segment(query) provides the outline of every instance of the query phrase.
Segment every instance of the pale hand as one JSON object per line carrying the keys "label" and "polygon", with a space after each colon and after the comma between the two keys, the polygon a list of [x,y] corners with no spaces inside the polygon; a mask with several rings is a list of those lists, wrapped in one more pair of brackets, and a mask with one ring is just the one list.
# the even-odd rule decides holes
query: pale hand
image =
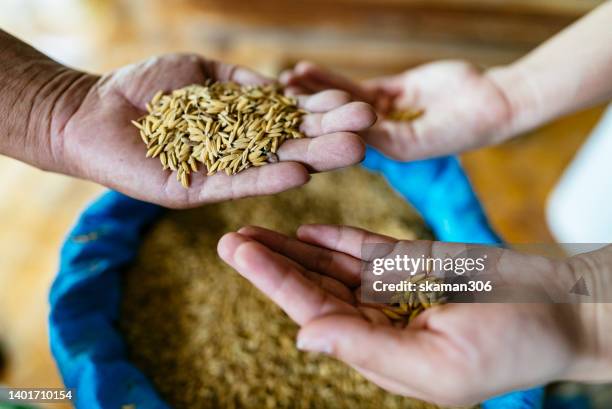
{"label": "pale hand", "polygon": [[[363,133],[365,141],[391,158],[402,160],[413,160],[451,154],[499,142],[512,134],[512,108],[502,89],[492,77],[469,63],[461,61],[444,61],[427,64],[392,76],[376,78],[358,83],[309,62],[301,62],[292,70],[284,72],[280,79],[293,93],[311,93],[330,88],[342,89],[352,94],[353,98],[367,102],[377,108],[379,120],[375,126]],[[393,121],[385,118],[390,112],[403,110],[422,111],[423,115],[411,121]]]}
{"label": "pale hand", "polygon": [[[404,328],[394,326],[381,311],[358,301],[362,267],[361,252],[363,243],[388,243],[403,247],[410,254],[423,254],[427,257],[455,252],[457,244],[419,241],[401,241],[349,227],[309,225],[299,228],[296,239],[258,227],[247,227],[223,237],[217,246],[220,256],[286,312],[301,327],[297,343],[299,348],[331,355],[353,367],[370,380],[391,392],[445,405],[473,404],[508,391],[530,387],[561,379],[596,380],[612,379],[612,350],[605,334],[609,333],[612,311],[610,304],[587,303],[582,305],[564,304],[448,304],[428,309]],[[502,249],[498,265],[505,276],[548,278],[552,284],[558,275],[580,273],[580,266],[599,265],[612,257],[612,245],[597,256],[587,255],[568,264]],[[533,266],[534,270],[524,271],[523,266]],[[602,280],[597,288],[604,288]]]}

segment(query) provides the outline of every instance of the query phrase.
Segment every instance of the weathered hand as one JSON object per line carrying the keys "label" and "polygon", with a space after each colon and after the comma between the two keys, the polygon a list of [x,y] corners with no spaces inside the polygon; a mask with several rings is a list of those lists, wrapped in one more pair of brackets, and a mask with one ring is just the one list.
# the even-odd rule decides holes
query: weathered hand
{"label": "weathered hand", "polygon": [[[284,72],[280,80],[294,93],[311,93],[330,88],[342,89],[350,93],[356,99],[371,103],[379,113],[379,122],[363,134],[365,141],[390,157],[401,160],[414,160],[454,153],[498,142],[511,135],[512,111],[503,91],[490,76],[469,63],[458,61],[444,61],[427,64],[392,76],[376,78],[361,83],[357,83],[309,62],[301,62],[292,70]],[[393,121],[385,118],[388,113],[402,110],[423,111],[423,115],[412,121]]]}
{"label": "weathered hand", "polygon": [[[371,107],[361,102],[351,102],[348,94],[341,91],[328,90],[309,97],[300,98],[300,105],[311,113],[305,116],[302,129],[309,138],[287,141],[278,151],[280,163],[249,169],[234,176],[219,174],[208,177],[201,172],[193,175],[190,189],[184,189],[171,172],[162,170],[157,160],[145,158],[145,150],[136,128],[129,122],[145,114],[145,105],[159,89],[167,91],[194,83],[202,83],[206,80],[233,81],[244,84],[255,84],[271,81],[247,69],[208,60],[196,55],[167,55],[153,58],[138,64],[125,67],[101,78],[83,82],[91,87],[72,115],[65,119],[60,111],[57,118],[65,123],[52,138],[53,150],[58,155],[59,171],[98,182],[136,198],[172,207],[192,207],[203,203],[280,192],[306,183],[309,179],[309,172],[329,170],[356,164],[364,157],[364,146],[359,136],[354,133],[372,125],[376,117]],[[62,107],[61,99],[55,106]]]}
{"label": "weathered hand", "polygon": [[[297,343],[299,348],[332,355],[358,370],[366,377],[391,392],[441,404],[454,405],[472,404],[507,391],[534,386],[558,379],[600,380],[612,377],[611,351],[604,340],[611,310],[607,303],[586,305],[531,303],[448,304],[428,309],[404,328],[393,326],[382,312],[357,300],[361,281],[361,251],[363,243],[387,243],[402,247],[404,254],[439,256],[457,253],[457,244],[418,241],[414,242],[401,241],[349,227],[310,225],[299,228],[295,239],[262,228],[247,227],[223,237],[217,246],[220,256],[276,303],[301,327]],[[585,265],[595,266],[612,257],[612,246],[597,255],[590,254],[559,263],[540,257],[499,249],[498,269],[504,277],[518,276],[522,279],[535,278],[539,280],[573,276]],[[523,271],[524,266],[533,266],[531,271]]]}

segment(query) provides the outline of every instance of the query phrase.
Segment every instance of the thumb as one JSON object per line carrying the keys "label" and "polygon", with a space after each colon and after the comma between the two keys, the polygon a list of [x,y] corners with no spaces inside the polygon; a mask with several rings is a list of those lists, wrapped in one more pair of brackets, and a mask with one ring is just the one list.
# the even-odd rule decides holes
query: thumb
{"label": "thumb", "polygon": [[390,326],[371,323],[359,317],[346,315],[329,315],[312,321],[302,327],[298,334],[297,345],[299,349],[331,355],[351,366],[389,378],[401,380],[411,378],[406,372],[409,367],[413,371],[417,365],[422,367],[420,374],[427,376],[429,372],[433,375],[433,369],[428,367],[423,360],[426,332],[407,328],[402,330]]}
{"label": "thumb", "polygon": [[384,120],[378,122],[371,128],[361,132],[364,142],[369,145],[380,151],[386,156],[394,160],[401,161],[409,161],[423,159],[433,156],[431,147],[435,142],[421,136],[422,128],[417,123],[400,121],[390,121]]}
{"label": "thumb", "polygon": [[460,347],[454,346],[445,339],[443,334],[432,331],[408,327],[403,329],[375,324],[354,316],[342,315],[329,315],[315,320],[303,326],[298,335],[297,348],[308,351],[326,353],[344,362],[361,372],[365,377],[390,391],[444,405],[470,405],[482,398],[481,384],[472,385],[465,381],[465,357]]}
{"label": "thumb", "polygon": [[208,77],[218,81],[232,81],[244,85],[261,85],[274,83],[274,80],[266,77],[248,68],[242,66],[224,63],[219,61],[202,58],[201,62],[205,73]]}
{"label": "thumb", "polygon": [[316,82],[325,88],[335,88],[349,92],[356,100],[360,100],[375,106],[377,98],[376,93],[367,88],[361,86],[361,84],[333,71],[329,70],[311,62],[306,61],[302,61],[295,65],[294,71],[300,78]]}

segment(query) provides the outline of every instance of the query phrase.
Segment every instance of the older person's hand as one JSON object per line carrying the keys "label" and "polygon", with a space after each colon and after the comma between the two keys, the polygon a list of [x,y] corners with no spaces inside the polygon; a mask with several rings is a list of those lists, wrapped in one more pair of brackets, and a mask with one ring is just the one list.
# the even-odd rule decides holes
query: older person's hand
{"label": "older person's hand", "polygon": [[271,81],[247,69],[205,59],[196,55],[165,55],[120,69],[95,81],[73,114],[65,118],[65,123],[52,138],[55,152],[60,152],[57,163],[62,172],[98,182],[137,198],[171,207],[192,207],[203,203],[256,195],[272,194],[302,185],[309,180],[309,172],[326,171],[355,164],[363,160],[364,144],[355,132],[366,129],[374,123],[375,115],[371,107],[362,102],[351,102],[348,94],[342,91],[326,90],[307,97],[299,97],[299,104],[310,113],[304,117],[301,129],[308,138],[287,141],[279,148],[278,155],[280,162],[257,168],[252,168],[232,176],[218,173],[210,177],[201,172],[192,175],[190,189],[184,189],[171,172],[162,170],[157,160],[144,158],[145,149],[135,127],[129,122],[143,115],[146,104],[158,90],[170,90],[194,83],[202,83],[206,80],[233,81],[243,84],[258,84]]}
{"label": "older person's hand", "polygon": [[174,89],[207,81],[232,81],[242,84],[259,84],[271,81],[245,68],[226,64],[192,54],[173,54],[152,58],[138,64],[127,66],[102,77],[72,69],[56,62],[0,29],[0,87],[4,91],[0,103],[0,153],[31,164],[42,169],[66,174],[97,182],[139,199],[171,207],[192,207],[204,203],[280,192],[307,183],[310,172],[326,171],[355,164],[362,160],[365,151],[364,144],[356,133],[369,127],[377,120],[373,108],[362,102],[351,102],[349,93],[337,90],[327,90],[308,96],[299,96],[299,105],[309,113],[302,119],[301,130],[308,138],[286,141],[278,150],[279,163],[249,169],[233,176],[222,174],[207,176],[200,172],[191,176],[191,188],[185,190],[169,171],[162,170],[158,160],[145,158],[146,149],[135,126],[130,123],[145,114],[146,104],[159,89],[168,92]]}

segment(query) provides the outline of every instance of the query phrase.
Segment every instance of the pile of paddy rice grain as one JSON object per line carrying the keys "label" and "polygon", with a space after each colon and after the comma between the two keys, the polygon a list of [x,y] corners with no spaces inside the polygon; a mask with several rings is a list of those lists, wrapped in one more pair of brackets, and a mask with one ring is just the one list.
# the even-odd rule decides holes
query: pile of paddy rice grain
{"label": "pile of paddy rice grain", "polygon": [[404,239],[431,238],[423,222],[413,210],[387,186],[383,179],[359,168],[352,168],[341,171],[317,175],[304,187],[277,195],[245,199],[206,206],[193,210],[168,212],[150,231],[133,266],[125,273],[120,323],[133,362],[147,375],[163,398],[175,409],[233,408],[374,409],[435,408],[433,405],[387,393],[347,366],[329,357],[298,351],[295,346],[297,327],[280,309],[237,273],[217,257],[216,243],[223,234],[249,224],[259,225],[291,235],[303,223],[328,223],[352,225]]}
{"label": "pile of paddy rice grain", "polygon": [[147,106],[148,114],[133,123],[139,130],[142,139],[146,146],[146,156],[159,159],[163,169],[175,171],[178,180],[186,189],[190,185],[189,176],[203,165],[208,175],[221,171],[231,175],[242,171],[252,166],[261,166],[278,160],[276,153],[281,144],[288,139],[300,138],[304,136],[299,130],[302,116],[305,112],[297,107],[297,100],[283,95],[281,89],[274,85],[246,86],[230,82],[215,82],[202,85],[195,84],[175,90],[168,94],[158,91]]}

